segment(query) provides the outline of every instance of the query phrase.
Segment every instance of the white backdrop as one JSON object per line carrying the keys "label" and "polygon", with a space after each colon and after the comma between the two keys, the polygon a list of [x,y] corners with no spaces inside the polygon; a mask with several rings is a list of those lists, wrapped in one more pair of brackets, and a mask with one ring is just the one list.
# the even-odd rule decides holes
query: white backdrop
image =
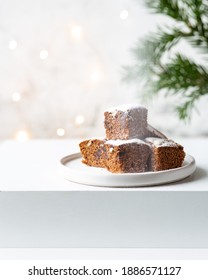
{"label": "white backdrop", "polygon": [[[148,14],[142,4],[142,0],[75,0],[9,0],[5,1],[0,0],[0,128],[0,139],[13,138],[24,141],[28,138],[67,137],[86,137],[96,135],[103,135],[103,111],[110,106],[125,103],[132,103],[140,100],[140,94],[136,86],[121,83],[121,66],[133,62],[130,50],[138,39],[155,26],[159,18]],[[194,113],[192,122],[188,124],[180,123],[172,109],[172,102],[178,102],[173,99],[157,98],[148,103],[149,113],[149,122],[170,135],[174,134],[187,135],[208,135],[208,112],[207,108],[208,100],[206,95],[198,104],[198,113]]]}

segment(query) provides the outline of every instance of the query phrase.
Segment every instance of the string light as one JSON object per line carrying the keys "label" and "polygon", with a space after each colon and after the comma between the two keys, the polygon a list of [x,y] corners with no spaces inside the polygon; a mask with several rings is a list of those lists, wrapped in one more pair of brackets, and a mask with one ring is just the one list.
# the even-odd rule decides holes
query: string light
{"label": "string light", "polygon": [[[16,132],[13,139],[14,139],[19,142],[26,142],[31,138],[30,131],[28,132],[27,130],[23,129]],[[92,83],[96,83],[100,81],[102,78],[102,72],[99,71],[99,66],[98,69],[94,68],[95,69],[91,68],[92,73],[88,73],[88,81],[91,81]],[[74,25],[70,27],[71,37],[72,35],[74,39],[81,39],[83,36],[83,27],[79,25]],[[14,102],[18,102],[24,98],[23,94],[19,92],[15,91],[16,92],[11,92],[10,100]],[[38,58],[38,53],[39,55],[39,59],[41,60],[45,60],[49,57],[49,53],[47,49],[42,49],[40,48],[37,53],[37,60]],[[75,125],[82,125],[85,121],[85,119],[83,115],[77,115],[74,120]],[[8,42],[8,47],[10,50],[14,50],[19,46],[16,40],[12,40]],[[64,128],[58,127],[60,128],[55,129],[55,134],[56,132],[57,136],[62,137],[66,134],[66,132]],[[95,70],[94,72],[92,71]]]}
{"label": "string light", "polygon": [[62,128],[58,128],[56,132],[59,137],[63,137],[65,134],[65,130]]}
{"label": "string light", "polygon": [[28,135],[27,131],[23,130],[19,130],[21,131],[18,131],[15,137],[16,141],[21,142],[27,142],[29,139],[29,133]]}
{"label": "string light", "polygon": [[83,34],[83,28],[82,27],[78,25],[75,25],[71,27],[71,35],[76,39],[81,39],[81,38]]}
{"label": "string light", "polygon": [[122,20],[126,20],[128,18],[129,14],[127,10],[122,10],[120,13],[120,19]]}
{"label": "string light", "polygon": [[99,72],[95,71],[90,75],[90,81],[94,83],[98,82],[101,78],[101,74]]}
{"label": "string light", "polygon": [[44,49],[45,50],[41,50],[40,53],[40,59],[43,60],[47,59],[48,57],[48,51]]}
{"label": "string light", "polygon": [[21,98],[21,94],[18,92],[14,92],[12,95],[12,99],[14,102],[18,102]]}
{"label": "string light", "polygon": [[83,124],[85,120],[83,116],[82,115],[78,115],[77,117],[76,115],[75,122],[78,126],[79,125]]}
{"label": "string light", "polygon": [[15,50],[17,46],[17,41],[13,40],[11,40],[8,45],[8,48],[11,50]]}

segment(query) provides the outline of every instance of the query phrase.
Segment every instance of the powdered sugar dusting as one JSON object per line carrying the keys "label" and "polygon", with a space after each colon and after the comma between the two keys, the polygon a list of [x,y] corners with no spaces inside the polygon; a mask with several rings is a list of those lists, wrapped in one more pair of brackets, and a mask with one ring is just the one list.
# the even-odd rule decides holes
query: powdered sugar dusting
{"label": "powdered sugar dusting", "polygon": [[172,140],[159,138],[155,137],[149,137],[145,139],[147,142],[151,143],[157,147],[178,147],[178,144]]}
{"label": "powdered sugar dusting", "polygon": [[147,131],[151,134],[149,135],[152,139],[152,136],[154,139],[154,136],[160,138],[167,139],[167,137],[162,133],[158,130],[153,127],[149,124],[147,126]]}
{"label": "powdered sugar dusting", "polygon": [[114,140],[110,140],[106,141],[106,144],[111,144],[109,145],[117,146],[125,144],[135,143],[140,144],[146,144],[145,142],[139,139],[133,138],[135,139],[121,140],[120,139]]}
{"label": "powdered sugar dusting", "polygon": [[129,111],[133,109],[134,110],[140,110],[145,111],[143,110],[147,111],[147,110],[144,106],[137,104],[124,104],[122,105],[110,108],[107,110],[105,111],[108,112],[114,115],[119,111],[124,112],[124,113]]}

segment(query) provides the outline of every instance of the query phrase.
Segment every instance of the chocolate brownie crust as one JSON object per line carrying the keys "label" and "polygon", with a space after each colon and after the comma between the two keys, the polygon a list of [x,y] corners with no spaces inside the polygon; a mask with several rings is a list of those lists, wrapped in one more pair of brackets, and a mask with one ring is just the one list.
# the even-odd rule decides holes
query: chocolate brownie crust
{"label": "chocolate brownie crust", "polygon": [[149,170],[156,171],[166,170],[181,167],[184,159],[185,157],[185,153],[182,146],[172,140],[157,138],[146,138],[145,141],[150,144],[152,150],[149,162]]}
{"label": "chocolate brownie crust", "polygon": [[[132,141],[127,141],[122,144],[116,144],[117,140],[113,141],[107,141],[105,145],[107,150],[108,159],[106,162],[106,167],[110,172],[117,173],[132,173],[143,172],[147,171],[148,157],[149,159],[150,152],[150,148],[145,142],[138,140],[134,142],[130,143]],[[118,141],[121,142],[123,141]]]}
{"label": "chocolate brownie crust", "polygon": [[136,173],[150,171],[158,171],[181,167],[185,157],[185,153],[181,145],[169,139],[162,133],[147,123],[147,109],[144,107],[137,104],[127,104],[114,108],[108,109],[104,114],[104,122],[106,135],[105,139],[91,139],[80,142],[80,149],[82,156],[82,162],[90,166],[106,168],[109,171],[113,173]]}
{"label": "chocolate brownie crust", "polygon": [[87,165],[97,167],[105,167],[106,153],[106,149],[104,145],[105,141],[105,140],[94,139],[90,139],[88,140],[82,141],[79,145],[82,156],[82,162]]}
{"label": "chocolate brownie crust", "polygon": [[149,124],[147,126],[147,131],[145,137],[145,138],[152,137],[160,138],[164,139],[168,139],[166,135],[165,135],[155,128]]}
{"label": "chocolate brownie crust", "polygon": [[80,143],[80,149],[82,156],[82,162],[90,166],[106,168],[109,171],[113,173],[128,173],[143,172],[147,171],[148,160],[150,155],[150,146],[143,141],[138,139],[124,140],[112,140],[108,141],[95,139],[90,140],[86,140]]}
{"label": "chocolate brownie crust", "polygon": [[124,140],[126,139],[141,138],[145,137],[146,134],[147,136],[147,109],[144,107],[140,106],[126,105],[125,107],[123,106],[116,108],[112,108],[104,112],[104,124],[106,132],[106,138],[109,139],[115,139],[113,140],[120,139]]}

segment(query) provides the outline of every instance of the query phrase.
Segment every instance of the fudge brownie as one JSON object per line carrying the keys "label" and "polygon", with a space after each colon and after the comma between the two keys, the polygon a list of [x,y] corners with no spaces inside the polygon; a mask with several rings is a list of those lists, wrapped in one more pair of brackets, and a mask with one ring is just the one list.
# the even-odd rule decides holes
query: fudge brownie
{"label": "fudge brownie", "polygon": [[132,139],[128,140],[110,140],[106,141],[105,145],[107,152],[107,159],[105,163],[107,170],[113,173],[130,173],[143,172],[147,171],[147,167],[148,161],[150,154],[150,147],[144,141],[137,139]]}
{"label": "fudge brownie", "polygon": [[104,122],[106,133],[106,139],[91,139],[83,141],[79,144],[82,157],[82,162],[90,166],[105,168],[112,173],[136,173],[150,171],[158,171],[181,167],[185,157],[185,153],[181,145],[169,139],[162,133],[147,123],[147,110],[145,107],[135,104],[131,105],[128,104],[107,110],[104,114],[105,118]]}
{"label": "fudge brownie", "polygon": [[115,140],[120,139],[122,140],[136,138],[144,138],[147,133],[147,109],[142,106],[133,104],[127,104],[114,108],[112,108],[104,112],[104,122],[106,133],[106,138]]}
{"label": "fudge brownie", "polygon": [[80,143],[80,149],[82,156],[82,162],[90,166],[106,168],[109,171],[113,173],[128,173],[143,172],[147,171],[148,161],[151,151],[150,146],[143,141],[139,139],[121,140],[108,140],[108,141],[96,139],[89,139],[91,140],[86,140]]}
{"label": "fudge brownie", "polygon": [[164,170],[181,167],[184,159],[185,157],[185,153],[182,146],[172,140],[153,137],[145,138],[145,142],[149,144],[151,148],[151,155],[149,161],[149,170],[152,171],[159,171]]}
{"label": "fudge brownie", "polygon": [[104,145],[105,141],[106,140],[96,139],[90,139],[88,140],[82,141],[79,145],[82,156],[82,162],[87,165],[97,167],[105,167],[106,149]]}
{"label": "fudge brownie", "polygon": [[155,137],[165,139],[167,139],[167,137],[162,133],[160,131],[153,127],[149,124],[147,126],[147,135],[146,133],[145,138],[150,137]]}

